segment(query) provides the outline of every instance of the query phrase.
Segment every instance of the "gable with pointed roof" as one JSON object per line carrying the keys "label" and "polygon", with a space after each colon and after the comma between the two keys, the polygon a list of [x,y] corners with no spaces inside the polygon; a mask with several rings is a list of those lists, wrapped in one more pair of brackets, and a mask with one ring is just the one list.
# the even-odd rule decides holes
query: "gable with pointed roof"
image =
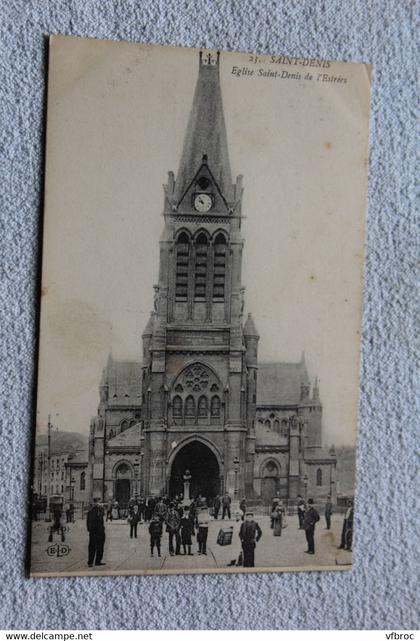
{"label": "gable with pointed roof", "polygon": [[200,54],[199,65],[199,72],[184,142],[183,150],[175,184],[175,200],[177,204],[181,201],[196,173],[202,164],[204,155],[211,173],[226,201],[232,201],[232,180],[221,92],[219,72],[219,54],[215,57]]}
{"label": "gable with pointed roof", "polygon": [[260,363],[258,371],[257,406],[266,405],[299,405],[301,394],[301,385],[310,383],[307,370],[305,363],[301,361],[297,363]]}
{"label": "gable with pointed roof", "polygon": [[103,375],[103,381],[108,385],[108,402],[109,406],[117,405],[118,406],[137,407],[141,406],[142,390],[142,374],[141,363],[134,361],[114,361],[111,356],[109,359]]}

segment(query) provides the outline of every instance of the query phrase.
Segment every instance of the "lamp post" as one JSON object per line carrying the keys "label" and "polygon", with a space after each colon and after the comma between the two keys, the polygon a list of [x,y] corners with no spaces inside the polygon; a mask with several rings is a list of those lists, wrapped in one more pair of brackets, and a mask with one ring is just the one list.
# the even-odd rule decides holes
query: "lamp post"
{"label": "lamp post", "polygon": [[74,485],[76,481],[75,477],[72,474],[71,467],[70,470],[70,502],[73,502],[74,500]]}
{"label": "lamp post", "polygon": [[50,413],[48,416],[47,433],[47,491],[46,496],[47,500],[46,511],[46,521],[51,521],[50,506],[51,486],[50,488],[51,478],[51,430],[52,426]]}
{"label": "lamp post", "polygon": [[309,475],[305,474],[303,480],[304,484],[304,488],[305,504],[307,500],[307,496],[308,480],[308,476]]}
{"label": "lamp post", "polygon": [[238,479],[239,465],[239,461],[238,457],[235,457],[234,462],[235,484],[234,482],[234,496],[236,500],[238,497]]}
{"label": "lamp post", "polygon": [[135,486],[135,497],[137,500],[138,496],[138,487],[139,467],[139,459],[136,457],[134,461],[134,466]]}
{"label": "lamp post", "polygon": [[143,461],[144,453],[142,450],[140,453],[140,496],[143,496],[144,491],[143,484],[144,483],[143,478],[144,474],[143,469]]}

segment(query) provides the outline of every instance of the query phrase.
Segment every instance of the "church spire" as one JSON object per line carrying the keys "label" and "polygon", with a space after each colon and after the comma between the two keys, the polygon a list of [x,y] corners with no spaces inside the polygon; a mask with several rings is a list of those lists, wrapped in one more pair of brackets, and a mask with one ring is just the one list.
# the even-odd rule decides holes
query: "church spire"
{"label": "church spire", "polygon": [[200,51],[199,58],[199,71],[191,110],[184,142],[183,150],[175,184],[175,202],[179,204],[200,167],[204,157],[210,171],[214,177],[223,196],[227,202],[232,201],[232,181],[222,100],[219,72],[220,53],[204,53]]}

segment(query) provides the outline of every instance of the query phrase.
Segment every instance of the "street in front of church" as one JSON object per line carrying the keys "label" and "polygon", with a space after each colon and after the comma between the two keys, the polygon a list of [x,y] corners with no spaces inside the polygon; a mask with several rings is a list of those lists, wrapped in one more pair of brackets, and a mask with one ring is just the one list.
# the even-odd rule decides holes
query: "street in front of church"
{"label": "street in front of church", "polygon": [[[143,523],[138,525],[138,538],[129,539],[130,528],[126,520],[107,521],[106,526],[106,538],[103,562],[107,565],[96,568],[87,568],[88,536],[85,519],[79,519],[67,526],[64,543],[56,534],[52,543],[48,541],[48,524],[43,521],[33,522],[33,540],[31,570],[36,575],[45,573],[80,574],[87,571],[91,574],[93,570],[98,574],[122,573],[179,572],[216,571],[224,569],[235,571],[242,568],[230,565],[237,561],[241,550],[240,540],[238,535],[241,521],[231,520],[210,520],[206,555],[199,555],[195,536],[192,548],[193,556],[169,555],[168,534],[163,532],[161,544],[161,557],[157,556],[156,548],[151,558],[150,547],[149,523]],[[333,515],[330,530],[325,529],[323,516],[317,525],[315,535],[315,555],[305,554],[306,546],[305,532],[299,529],[296,515],[288,516],[286,526],[279,537],[273,536],[269,516],[256,514],[255,519],[261,527],[263,534],[256,547],[255,568],[314,568],[351,568],[352,552],[339,549],[343,514]],[[217,536],[221,527],[233,527],[232,545],[222,546],[217,544]]]}

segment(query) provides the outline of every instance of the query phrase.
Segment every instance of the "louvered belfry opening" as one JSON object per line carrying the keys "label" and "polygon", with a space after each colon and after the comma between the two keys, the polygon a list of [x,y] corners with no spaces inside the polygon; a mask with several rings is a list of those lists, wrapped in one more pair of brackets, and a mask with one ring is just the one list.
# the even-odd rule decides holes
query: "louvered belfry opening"
{"label": "louvered belfry opening", "polygon": [[214,265],[213,288],[213,298],[217,300],[223,300],[225,295],[225,285],[226,263],[226,251],[227,247],[225,237],[219,233],[215,240],[214,249]]}
{"label": "louvered belfry opening", "polygon": [[182,301],[186,301],[188,296],[188,274],[190,250],[190,245],[188,236],[184,233],[181,233],[177,240],[176,247],[176,283],[175,292],[176,300]]}
{"label": "louvered belfry opening", "polygon": [[195,263],[194,286],[194,296],[195,300],[205,300],[207,288],[207,271],[208,249],[208,241],[207,236],[202,232],[197,238],[195,245]]}

